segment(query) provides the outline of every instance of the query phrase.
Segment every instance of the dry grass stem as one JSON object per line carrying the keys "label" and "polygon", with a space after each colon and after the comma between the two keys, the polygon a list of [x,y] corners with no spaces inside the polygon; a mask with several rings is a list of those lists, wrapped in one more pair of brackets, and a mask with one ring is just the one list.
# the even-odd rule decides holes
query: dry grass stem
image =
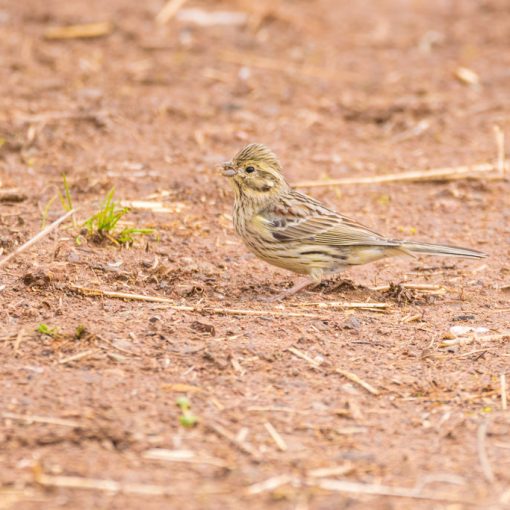
{"label": "dry grass stem", "polygon": [[304,317],[320,319],[326,319],[322,315],[311,313],[294,312],[282,310],[259,310],[237,309],[218,307],[179,305],[175,304],[172,300],[163,297],[111,291],[105,291],[98,289],[84,287],[72,285],[70,289],[86,296],[95,296],[129,300],[150,302],[163,303],[167,304],[169,308],[179,311],[206,314],[240,315],[253,316],[272,316],[295,317]]}
{"label": "dry grass stem", "polygon": [[165,24],[173,18],[177,13],[180,8],[185,4],[187,0],[168,0],[161,10],[159,12],[156,17],[156,22],[161,25]]}
{"label": "dry grass stem", "polygon": [[219,436],[225,439],[235,447],[242,452],[251,456],[253,460],[260,461],[261,457],[258,451],[248,444],[243,441],[238,440],[237,438],[221,425],[212,423],[207,423],[206,427]]}
{"label": "dry grass stem", "polygon": [[328,491],[361,495],[370,495],[394,497],[417,499],[424,500],[453,502],[471,504],[473,503],[468,500],[463,500],[452,495],[423,492],[415,488],[395,487],[376,484],[367,484],[342,480],[328,479],[312,480],[308,481],[308,485],[320,488]]}
{"label": "dry grass stem", "polygon": [[271,437],[277,446],[281,451],[286,451],[288,448],[286,443],[282,437],[270,422],[265,422],[264,426]]}
{"label": "dry grass stem", "polygon": [[131,209],[145,210],[149,210],[155,213],[165,213],[172,214],[179,213],[186,207],[185,204],[180,203],[166,204],[160,201],[138,200],[124,200],[119,203],[123,207],[127,207]]}
{"label": "dry grass stem", "polygon": [[305,353],[296,348],[291,346],[286,349],[286,350],[290,352],[296,356],[306,361],[315,368],[319,368],[321,364],[317,361],[313,359]]}
{"label": "dry grass stem", "polygon": [[84,351],[83,351],[79,353],[63,358],[58,361],[59,364],[66,364],[71,362],[80,360],[91,356],[100,352],[100,349],[92,349]]}
{"label": "dry grass stem", "polygon": [[500,375],[501,399],[501,406],[503,411],[507,411],[507,391],[506,374],[502,373]]}
{"label": "dry grass stem", "polygon": [[488,420],[486,418],[480,425],[477,432],[477,448],[479,460],[482,471],[485,478],[489,483],[493,483],[495,479],[491,465],[489,459],[487,452],[486,445],[486,441],[488,424]]}
{"label": "dry grass stem", "polygon": [[338,76],[336,72],[324,67],[320,67],[311,65],[298,65],[290,63],[289,60],[264,57],[247,53],[227,50],[229,51],[221,51],[220,58],[226,62],[268,70],[282,72],[318,77],[334,79]]}
{"label": "dry grass stem", "polygon": [[113,29],[113,25],[109,22],[98,22],[98,23],[53,27],[47,30],[44,34],[44,38],[51,40],[85,38],[95,38],[104,36],[110,34]]}
{"label": "dry grass stem", "polygon": [[251,412],[263,412],[274,413],[278,412],[296,414],[301,414],[306,415],[310,414],[310,411],[306,411],[285,407],[273,407],[267,406],[269,407],[259,406],[253,406],[246,408],[246,411]]}
{"label": "dry grass stem", "polygon": [[14,343],[13,348],[15,356],[16,355],[18,355],[22,341],[26,338],[24,328],[21,328],[17,334]]}
{"label": "dry grass stem", "polygon": [[204,464],[227,469],[231,469],[230,465],[221,459],[207,456],[198,455],[194,452],[190,450],[172,450],[157,448],[146,451],[143,455],[144,458],[150,460],[156,460],[168,462],[177,462],[195,464]]}
{"label": "dry grass stem", "polygon": [[76,428],[81,426],[79,422],[72,420],[50,417],[41,416],[35,415],[25,415],[7,412],[4,412],[1,414],[2,418],[7,419],[19,421],[23,421],[29,424],[33,423],[37,423],[54,425],[67,427]]}
{"label": "dry grass stem", "polygon": [[347,463],[338,466],[334,466],[314,469],[307,472],[307,477],[312,478],[321,478],[335,476],[341,476],[346,474],[354,470],[355,466],[351,463]]}
{"label": "dry grass stem", "polygon": [[495,135],[496,139],[497,153],[497,166],[498,172],[501,177],[505,177],[504,176],[506,172],[505,161],[505,138],[504,133],[500,127],[501,126],[494,126]]}
{"label": "dry grass stem", "polygon": [[74,476],[55,476],[36,473],[36,482],[42,486],[84,490],[91,490],[104,492],[141,495],[146,496],[166,496],[175,495],[175,492],[165,486],[134,483],[124,483],[113,480],[103,479],[86,478]]}
{"label": "dry grass stem", "polygon": [[369,302],[349,302],[329,301],[327,302],[301,302],[297,303],[297,306],[304,307],[309,307],[311,306],[321,308],[330,308],[353,309],[359,309],[369,311],[374,311],[378,312],[385,311],[392,307],[391,303]]}
{"label": "dry grass stem", "polygon": [[[315,187],[342,186],[342,185],[361,184],[389,183],[396,182],[444,181],[456,180],[467,178],[481,178],[489,174],[493,174],[498,170],[497,166],[491,163],[485,163],[466,166],[448,167],[425,170],[405,172],[394,174],[380,175],[356,178],[329,179],[327,180],[312,180],[300,181],[293,183],[293,186],[310,188]],[[510,163],[507,159],[502,165],[503,170],[506,170]],[[498,177],[502,177],[501,172]]]}
{"label": "dry grass stem", "polygon": [[272,491],[284,485],[291,483],[296,483],[298,482],[297,478],[288,474],[273,477],[258,483],[256,483],[248,487],[246,491],[248,495],[255,495],[263,493]]}
{"label": "dry grass stem", "polygon": [[76,209],[72,209],[65,214],[61,217],[49,225],[28,241],[23,244],[0,261],[0,267],[5,266],[8,262],[21,253],[26,250],[49,234],[54,230],[69,217],[76,212]]}
{"label": "dry grass stem", "polygon": [[339,374],[343,376],[353,382],[361,386],[366,390],[373,395],[379,395],[379,390],[378,390],[368,383],[360,378],[355,374],[351,372],[337,368],[335,371]]}
{"label": "dry grass stem", "polygon": [[69,120],[80,120],[93,121],[103,125],[107,117],[111,116],[111,112],[102,110],[96,111],[89,110],[85,112],[77,111],[63,112],[53,111],[37,114],[16,116],[15,121],[24,124],[46,123]]}
{"label": "dry grass stem", "polygon": [[467,345],[473,343],[474,341],[478,341],[482,342],[499,340],[510,337],[510,330],[504,332],[495,334],[483,335],[479,335],[475,333],[470,334],[466,336],[449,339],[442,340],[440,347],[447,347],[455,345]]}

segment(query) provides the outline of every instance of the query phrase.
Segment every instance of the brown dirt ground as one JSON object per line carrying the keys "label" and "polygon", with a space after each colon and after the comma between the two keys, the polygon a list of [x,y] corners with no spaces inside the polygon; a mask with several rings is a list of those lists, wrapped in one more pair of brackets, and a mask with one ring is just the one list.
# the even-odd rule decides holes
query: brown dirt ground
{"label": "brown dirt ground", "polygon": [[[279,154],[289,180],[368,175],[495,161],[494,124],[509,132],[510,70],[510,6],[506,0],[460,1],[389,1],[287,0],[268,2],[190,0],[186,7],[248,12],[248,26],[198,27],[175,19],[161,28],[154,21],[162,0],[0,1],[0,138],[0,176],[3,188],[15,188],[26,194],[25,201],[0,203],[0,242],[5,255],[40,230],[42,212],[67,174],[80,222],[86,219],[113,185],[120,199],[160,199],[171,212],[132,210],[125,219],[140,227],[154,227],[158,234],[142,239],[129,249],[86,241],[76,245],[77,230],[67,224],[2,269],[1,282],[0,508],[31,509],[285,508],[335,509],[467,508],[470,502],[487,509],[510,506],[510,415],[502,410],[500,375],[509,369],[508,338],[444,349],[441,340],[453,325],[484,326],[496,334],[509,326],[510,234],[509,182],[484,180],[443,183],[364,185],[308,190],[312,195],[389,235],[466,245],[487,251],[491,257],[479,262],[433,259],[383,261],[348,273],[356,285],[306,291],[280,306],[261,300],[291,285],[294,277],[249,256],[231,228],[231,192],[214,167],[251,140],[267,143]],[[174,310],[163,304],[85,296],[72,291],[71,285],[167,297],[177,304],[261,310],[258,317]],[[339,492],[323,487],[326,479],[409,488],[424,485],[424,492],[453,501],[440,501]],[[101,39],[45,40],[48,27],[111,20],[114,31]],[[440,296],[388,294],[365,287],[407,281],[444,285],[448,292]],[[371,301],[390,303],[388,313],[301,306],[304,302]],[[181,383],[200,389],[185,391],[200,422],[191,430],[180,426],[176,398],[183,394]],[[125,484],[123,491],[53,487],[73,478],[112,480]],[[193,451],[196,463],[146,459],[146,451],[156,448]],[[460,65],[476,71],[480,84],[464,84],[453,75]],[[348,370],[378,389],[376,396],[335,371]],[[130,494],[152,484],[169,491],[167,495]],[[35,332],[41,322],[60,329],[54,339]],[[275,488],[251,485],[284,475],[291,477]],[[287,449],[282,452],[267,430],[269,422],[283,439]],[[242,442],[244,451],[217,432],[218,425]],[[273,316],[274,311],[314,313],[315,317]],[[49,221],[64,213],[57,199],[49,209]],[[79,340],[73,334],[81,323],[87,331]],[[340,468],[320,477],[313,469]],[[485,450],[494,481],[481,460]],[[35,414],[42,422],[21,419]],[[290,347],[314,360],[301,359]],[[485,447],[479,442],[486,426]]]}

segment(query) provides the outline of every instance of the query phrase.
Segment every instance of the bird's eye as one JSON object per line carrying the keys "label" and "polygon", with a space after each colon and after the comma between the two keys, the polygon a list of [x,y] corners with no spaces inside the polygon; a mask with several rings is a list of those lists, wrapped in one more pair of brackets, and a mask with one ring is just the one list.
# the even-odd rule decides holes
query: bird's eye
{"label": "bird's eye", "polygon": [[256,170],[255,169],[253,166],[249,166],[245,168],[245,172],[248,173],[252,173]]}

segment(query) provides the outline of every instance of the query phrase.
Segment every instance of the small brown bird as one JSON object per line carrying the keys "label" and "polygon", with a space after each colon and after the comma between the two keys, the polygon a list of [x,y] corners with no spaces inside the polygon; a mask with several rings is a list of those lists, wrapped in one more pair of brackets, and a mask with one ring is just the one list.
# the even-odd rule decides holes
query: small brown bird
{"label": "small brown bird", "polygon": [[280,164],[272,151],[260,144],[250,144],[241,150],[232,161],[223,164],[223,174],[229,178],[235,193],[234,213],[233,217],[235,229],[246,245],[257,257],[273,265],[301,274],[308,275],[307,279],[296,284],[286,295],[293,294],[313,282],[319,283],[324,276],[339,272],[351,265],[360,265],[387,257],[418,254],[442,255],[478,259],[485,257],[484,253],[466,248],[390,239],[384,237],[352,219],[336,212],[317,201],[292,189],[283,177]]}

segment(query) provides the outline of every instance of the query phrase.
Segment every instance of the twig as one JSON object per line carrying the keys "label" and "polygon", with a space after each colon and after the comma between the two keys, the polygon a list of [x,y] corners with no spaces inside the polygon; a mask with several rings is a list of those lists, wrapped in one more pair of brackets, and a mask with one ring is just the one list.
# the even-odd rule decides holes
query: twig
{"label": "twig", "polygon": [[[483,174],[491,173],[497,170],[497,166],[491,163],[484,163],[467,166],[449,167],[398,173],[354,178],[331,179],[325,180],[315,180],[299,181],[292,184],[296,187],[318,187],[337,186],[355,184],[373,184],[378,183],[401,182],[438,181],[445,181],[479,177]],[[504,170],[508,167],[510,160],[505,160],[502,166]],[[500,173],[500,178],[504,175]]]}
{"label": "twig", "polygon": [[19,247],[4,258],[0,262],[0,267],[4,266],[13,258],[32,246],[50,233],[54,230],[63,222],[69,217],[76,212],[77,209],[72,209],[51,224],[49,225],[28,241]]}
{"label": "twig", "polygon": [[283,438],[282,437],[270,422],[265,422],[264,426],[271,437],[277,446],[281,451],[286,451],[287,449],[287,445]]}
{"label": "twig", "polygon": [[488,482],[493,483],[495,480],[494,474],[489,460],[486,448],[486,440],[488,424],[488,420],[486,418],[480,425],[477,432],[477,445],[478,455],[482,471],[485,478]]}
{"label": "twig", "polygon": [[503,411],[507,411],[507,393],[506,374],[501,372],[500,377],[501,397],[501,406]]}
{"label": "twig", "polygon": [[221,425],[212,423],[206,423],[207,428],[208,428],[219,436],[225,439],[242,452],[249,455],[256,461],[261,461],[260,453],[248,444],[238,440],[237,438]]}
{"label": "twig", "polygon": [[38,423],[54,425],[62,426],[67,427],[76,428],[81,426],[79,422],[72,420],[51,417],[47,417],[35,415],[24,415],[13,413],[8,412],[4,412],[0,415],[5,419],[8,419],[20,421],[24,421],[28,423]]}
{"label": "twig", "polygon": [[97,289],[71,285],[69,288],[86,296],[96,296],[120,299],[163,303],[167,304],[169,308],[179,311],[190,312],[205,314],[243,315],[250,316],[265,316],[302,317],[324,319],[324,316],[318,314],[308,313],[272,310],[260,310],[234,309],[218,307],[179,305],[176,304],[170,299],[158,296],[150,296],[138,294],[109,291],[105,291]]}
{"label": "twig", "polygon": [[339,374],[345,377],[353,382],[358,384],[370,393],[374,395],[379,395],[380,391],[375,388],[360,378],[355,374],[351,372],[337,368],[336,371]]}
{"label": "twig", "polygon": [[374,484],[369,484],[346,481],[347,480],[323,479],[321,480],[312,480],[308,481],[308,485],[320,488],[324,490],[343,493],[352,493],[357,494],[407,498],[424,500],[456,502],[458,503],[473,504],[471,500],[463,500],[447,494],[443,495],[434,493],[422,492],[418,489],[414,488],[396,487]]}
{"label": "twig", "polygon": [[161,10],[159,12],[156,17],[156,22],[161,25],[166,24],[169,20],[173,18],[180,8],[184,5],[187,0],[168,0]]}
{"label": "twig", "polygon": [[315,368],[319,368],[320,367],[320,363],[298,349],[292,346],[285,349],[290,352],[296,356],[306,361],[310,364]]}
{"label": "twig", "polygon": [[66,364],[73,361],[77,361],[90,356],[99,352],[100,352],[100,349],[91,349],[89,350],[83,351],[79,353],[63,358],[58,361],[59,364]]}

